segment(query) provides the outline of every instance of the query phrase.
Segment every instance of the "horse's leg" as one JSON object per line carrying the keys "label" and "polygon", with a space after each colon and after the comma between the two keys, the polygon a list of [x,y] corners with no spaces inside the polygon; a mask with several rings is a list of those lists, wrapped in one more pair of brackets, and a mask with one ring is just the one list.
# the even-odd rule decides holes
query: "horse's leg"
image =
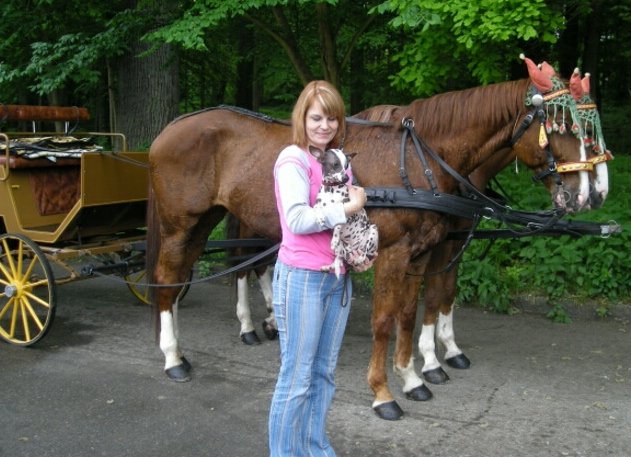
{"label": "horse's leg", "polygon": [[408,248],[403,242],[381,250],[375,264],[375,284],[373,292],[373,304],[371,322],[373,337],[372,350],[367,377],[368,383],[374,393],[373,409],[380,418],[388,420],[396,420],[402,417],[403,411],[395,400],[388,386],[386,370],[386,362],[390,337],[397,314],[399,303],[399,294],[403,288],[404,276],[408,266],[409,256]]}
{"label": "horse's leg", "polygon": [[[236,291],[237,297],[236,310],[236,314],[240,324],[240,330],[239,334],[243,343],[247,345],[256,345],[260,344],[260,340],[255,330],[251,316],[251,310],[249,302],[249,290],[248,281],[250,270],[244,270],[235,272]],[[228,213],[225,219],[225,228],[224,235],[227,240],[251,238],[256,235],[245,224],[241,223],[232,213]],[[227,253],[229,257],[241,258],[250,253],[249,249],[239,246],[228,248]],[[229,262],[229,266],[235,266],[237,262]]]}
{"label": "horse's leg", "polygon": [[249,286],[248,284],[249,270],[236,273],[237,291],[237,296],[236,313],[241,325],[240,330],[240,337],[243,343],[247,345],[259,345],[261,342],[256,332],[252,321],[249,296]]}
{"label": "horse's leg", "polygon": [[453,321],[454,301],[450,303],[446,302],[441,308],[439,315],[437,327],[437,340],[446,348],[445,357],[445,361],[450,367],[458,369],[466,369],[470,367],[471,363],[470,359],[460,350],[455,341],[455,334],[453,326]]}
{"label": "horse's leg", "polygon": [[[178,341],[179,332],[177,320],[177,298],[180,288],[161,288],[156,291],[156,296],[160,320],[160,340],[159,345],[165,357],[164,371],[170,379],[179,382],[185,382],[190,380],[190,365],[186,359],[182,357]],[[177,245],[181,244],[175,240],[168,239],[163,241],[163,246],[158,257],[158,265],[156,269],[156,279],[159,284],[173,284],[183,282],[187,276],[179,275],[173,267],[173,261],[185,264],[190,263],[175,258],[166,252],[174,252],[168,247],[173,244]]]}
{"label": "horse's leg", "polygon": [[272,283],[272,272],[273,268],[270,266],[265,266],[256,269],[256,272],[268,315],[264,320],[262,325],[264,333],[269,340],[274,340],[278,335],[278,331],[272,303],[273,294]]}
{"label": "horse's leg", "polygon": [[468,360],[456,345],[453,329],[453,304],[455,299],[457,282],[458,264],[454,264],[449,271],[443,271],[460,248],[463,243],[454,241],[446,241],[436,246],[432,252],[431,271],[426,272],[424,302],[425,308],[421,333],[418,344],[420,352],[424,359],[424,365],[422,371],[424,377],[429,383],[440,384],[448,381],[449,377],[440,364],[436,355],[436,339],[446,347],[446,362],[451,366],[455,365],[459,368],[465,368]]}
{"label": "horse's leg", "polygon": [[[248,272],[241,272],[237,274],[237,293],[238,297],[236,309],[237,309],[237,316],[241,324],[240,335],[242,341],[246,344],[251,345],[260,344],[260,340],[257,335],[252,321],[249,297]],[[263,321],[262,326],[264,333],[269,340],[274,340],[278,334],[272,303],[272,286],[271,267],[267,266],[254,268],[265,303],[268,315]]]}
{"label": "horse's leg", "polygon": [[[453,318],[454,308],[457,291],[457,284],[459,259],[453,266],[451,270],[445,273],[445,277],[441,285],[442,295],[442,299],[439,303],[439,308],[438,321],[436,327],[436,335],[437,341],[443,345],[446,351],[444,357],[446,362],[450,367],[460,369],[466,369],[470,367],[471,362],[456,344],[453,323]],[[452,244],[451,257],[459,251],[463,243],[459,242],[452,241],[448,244]]]}
{"label": "horse's leg", "polygon": [[400,297],[402,305],[397,316],[397,330],[396,347],[394,357],[394,370],[404,381],[403,391],[408,399],[419,401],[425,401],[432,398],[432,394],[415,371],[413,352],[413,335],[416,319],[420,287],[422,283],[423,275],[416,272],[425,269],[425,263],[422,267],[410,269],[404,279]]}
{"label": "horse's leg", "polygon": [[[240,335],[241,339],[244,343],[249,345],[260,344],[260,340],[256,332],[251,316],[248,281],[249,271],[237,273],[237,301],[236,310],[237,316],[241,324]],[[272,280],[269,266],[259,266],[253,268],[258,280],[264,299],[268,315],[263,322],[262,326],[264,332],[268,339],[272,340],[276,338],[278,332],[276,327],[276,323],[273,311],[272,298]],[[233,238],[238,235],[240,239],[253,238],[258,236],[247,225],[243,224],[235,217],[231,214],[228,214],[226,227],[228,238]],[[262,252],[263,248],[257,249],[249,248],[251,249],[237,247],[234,251],[236,256],[242,256],[248,253],[253,253]]]}
{"label": "horse's leg", "polygon": [[[155,279],[158,284],[174,284],[183,283],[187,279],[195,261],[199,258],[205,247],[210,228],[221,220],[224,214],[214,215],[210,214],[193,222],[185,229],[180,226],[177,230],[164,231],[162,237],[155,274]],[[185,382],[191,380],[190,373],[191,365],[182,355],[178,342],[177,299],[182,287],[159,287],[156,292],[156,303],[160,318],[160,347],[165,357],[165,372],[169,378],[177,382]]]}

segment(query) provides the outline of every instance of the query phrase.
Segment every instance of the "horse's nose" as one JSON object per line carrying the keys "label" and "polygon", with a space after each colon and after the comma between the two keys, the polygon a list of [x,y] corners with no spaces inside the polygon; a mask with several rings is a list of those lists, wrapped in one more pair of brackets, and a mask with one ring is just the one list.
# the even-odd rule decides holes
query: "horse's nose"
{"label": "horse's nose", "polygon": [[566,209],[568,205],[567,204],[568,200],[566,199],[565,192],[556,192],[558,193],[554,194],[553,201],[555,208],[560,209]]}

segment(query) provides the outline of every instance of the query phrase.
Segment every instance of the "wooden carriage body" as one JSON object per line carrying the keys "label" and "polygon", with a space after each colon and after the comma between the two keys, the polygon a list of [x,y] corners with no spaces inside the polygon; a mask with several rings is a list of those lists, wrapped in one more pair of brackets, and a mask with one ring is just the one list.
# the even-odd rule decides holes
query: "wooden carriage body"
{"label": "wooden carriage body", "polygon": [[[148,151],[128,151],[124,135],[116,133],[67,132],[68,123],[86,120],[90,115],[82,108],[0,105],[0,337],[14,344],[29,345],[41,338],[52,322],[56,300],[55,285],[90,276],[84,272],[106,265],[118,266],[115,272],[138,282],[144,271],[144,252],[138,250],[144,241],[148,185]],[[70,138],[96,145],[86,149],[75,147],[68,152],[61,147],[41,148],[42,141],[63,145]],[[35,124],[42,125],[47,122],[62,128],[49,131],[35,131]],[[146,301],[146,291],[130,285],[133,294]],[[32,132],[18,130],[28,124],[33,126]],[[24,153],[34,143],[33,149]]]}

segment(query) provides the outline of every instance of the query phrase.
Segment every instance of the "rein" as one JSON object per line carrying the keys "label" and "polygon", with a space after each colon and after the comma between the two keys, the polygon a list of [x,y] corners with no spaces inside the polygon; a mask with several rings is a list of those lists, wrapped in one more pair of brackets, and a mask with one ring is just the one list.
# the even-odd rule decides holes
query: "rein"
{"label": "rein", "polygon": [[278,243],[234,266],[211,275],[199,279],[186,281],[181,283],[160,284],[152,283],[138,283],[115,278],[111,277],[108,273],[128,266],[128,262],[122,262],[114,264],[108,264],[101,267],[97,266],[89,265],[85,267],[81,270],[82,277],[86,277],[94,275],[105,277],[127,284],[132,284],[138,287],[165,288],[170,287],[182,287],[212,280],[237,272],[248,269],[253,266],[257,266],[264,263],[257,263],[277,252],[280,247],[280,243]]}
{"label": "rein", "polygon": [[[508,225],[514,224],[528,227],[527,232],[531,235],[553,226],[566,212],[560,208],[542,213],[536,213],[516,211],[489,197],[475,187],[455,170],[419,137],[414,129],[414,124],[411,119],[407,118],[402,120],[403,128],[400,161],[400,173],[405,188],[373,187],[365,188],[367,196],[367,207],[409,208],[430,210],[475,220],[481,217],[499,220]],[[425,168],[425,175],[430,183],[431,191],[420,188],[413,188],[409,180],[405,166],[406,141],[409,136],[414,146],[415,153]],[[465,197],[457,195],[439,192],[433,178],[433,172],[429,167],[425,152],[444,170],[466,189],[469,195]]]}

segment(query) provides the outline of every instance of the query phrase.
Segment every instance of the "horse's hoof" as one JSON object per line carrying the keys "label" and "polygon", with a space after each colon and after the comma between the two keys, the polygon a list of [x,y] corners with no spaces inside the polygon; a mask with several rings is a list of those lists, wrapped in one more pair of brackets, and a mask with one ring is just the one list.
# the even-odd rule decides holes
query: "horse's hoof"
{"label": "horse's hoof", "polygon": [[[185,369],[184,363],[165,370],[165,372],[170,380],[177,382],[189,382],[191,379],[191,377],[188,370]],[[190,363],[189,366],[190,368]]]}
{"label": "horse's hoof", "polygon": [[460,354],[455,356],[444,360],[450,367],[458,369],[467,369],[471,366],[471,362],[464,354]]}
{"label": "horse's hoof", "polygon": [[192,370],[192,366],[188,360],[184,357],[181,357],[182,367],[186,372],[190,372]]}
{"label": "horse's hoof", "polygon": [[450,379],[447,373],[440,367],[422,372],[423,376],[427,382],[434,384],[443,384],[449,381]]}
{"label": "horse's hoof", "polygon": [[410,391],[405,393],[406,397],[411,400],[418,401],[426,401],[432,398],[433,396],[432,392],[424,384],[420,384],[422,385],[416,387]]}
{"label": "horse's hoof", "polygon": [[257,345],[261,344],[261,342],[258,336],[254,330],[252,331],[241,334],[241,339],[244,344],[249,345]]}
{"label": "horse's hoof", "polygon": [[392,421],[401,419],[403,415],[403,411],[395,400],[389,402],[378,405],[373,407],[373,409],[379,418]]}
{"label": "horse's hoof", "polygon": [[278,334],[278,330],[269,323],[265,321],[264,320],[262,326],[265,334],[269,341],[277,339]]}

